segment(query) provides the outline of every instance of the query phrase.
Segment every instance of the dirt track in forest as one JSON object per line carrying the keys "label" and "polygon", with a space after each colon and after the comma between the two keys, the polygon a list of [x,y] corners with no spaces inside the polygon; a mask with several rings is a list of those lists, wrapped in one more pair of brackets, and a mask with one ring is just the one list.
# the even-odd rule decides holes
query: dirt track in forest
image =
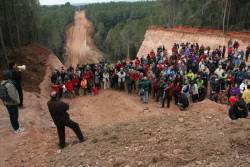
{"label": "dirt track in forest", "polygon": [[71,65],[75,68],[77,64],[82,64],[95,63],[99,62],[102,58],[102,54],[96,47],[92,39],[92,35],[93,29],[92,25],[87,19],[84,11],[76,11],[75,14],[74,22],[68,26],[67,30],[66,31],[66,47],[67,59],[66,64],[67,66]]}

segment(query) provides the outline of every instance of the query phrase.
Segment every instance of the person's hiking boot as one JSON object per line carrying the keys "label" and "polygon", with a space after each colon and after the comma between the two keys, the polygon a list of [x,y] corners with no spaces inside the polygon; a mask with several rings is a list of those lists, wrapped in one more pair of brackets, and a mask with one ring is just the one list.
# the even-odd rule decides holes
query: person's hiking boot
{"label": "person's hiking boot", "polygon": [[58,144],[58,146],[60,150],[64,149],[66,144]]}
{"label": "person's hiking boot", "polygon": [[17,134],[24,132],[24,128],[20,127],[18,128],[20,129],[15,130],[14,133]]}
{"label": "person's hiking boot", "polygon": [[86,141],[87,140],[87,136],[84,136],[83,139],[79,140],[79,143],[82,143]]}

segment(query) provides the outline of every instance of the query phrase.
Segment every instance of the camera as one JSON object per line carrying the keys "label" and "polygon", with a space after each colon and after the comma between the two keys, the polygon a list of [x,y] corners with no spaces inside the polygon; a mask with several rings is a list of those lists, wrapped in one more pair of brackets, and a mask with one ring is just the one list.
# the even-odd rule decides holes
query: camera
{"label": "camera", "polygon": [[25,71],[26,69],[26,65],[21,65],[23,66],[17,66],[17,69],[20,71]]}

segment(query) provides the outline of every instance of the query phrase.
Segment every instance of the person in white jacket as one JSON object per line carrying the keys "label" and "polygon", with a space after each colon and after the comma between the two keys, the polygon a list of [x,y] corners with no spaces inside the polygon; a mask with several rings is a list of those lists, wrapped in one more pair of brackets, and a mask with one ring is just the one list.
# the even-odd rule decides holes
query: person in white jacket
{"label": "person in white jacket", "polygon": [[220,80],[222,78],[222,74],[226,71],[223,70],[221,65],[219,65],[219,69],[218,67],[215,71],[215,73],[219,78]]}
{"label": "person in white jacket", "polygon": [[103,77],[104,89],[108,89],[110,87],[110,83],[109,74],[106,70],[103,74]]}
{"label": "person in white jacket", "polygon": [[117,72],[118,78],[118,85],[120,89],[120,90],[124,90],[124,86],[126,74],[123,70],[123,69],[122,67],[118,73]]}

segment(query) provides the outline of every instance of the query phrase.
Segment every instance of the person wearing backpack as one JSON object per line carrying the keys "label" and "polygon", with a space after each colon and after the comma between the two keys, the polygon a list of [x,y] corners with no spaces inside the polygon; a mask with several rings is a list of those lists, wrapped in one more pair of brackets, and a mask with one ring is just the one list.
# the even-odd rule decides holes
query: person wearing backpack
{"label": "person wearing backpack", "polygon": [[20,101],[19,106],[19,107],[23,107],[23,98],[22,83],[22,73],[20,69],[19,70],[16,64],[17,63],[10,63],[9,66],[9,70],[10,70],[13,83],[16,88],[18,92]]}
{"label": "person wearing backpack", "polygon": [[11,124],[14,130],[14,133],[20,133],[24,131],[25,130],[21,127],[20,126],[18,119],[18,107],[20,103],[20,100],[18,92],[16,88],[11,79],[11,72],[9,71],[4,71],[3,74],[3,81],[1,82],[0,89],[0,97],[7,109],[9,114]]}

